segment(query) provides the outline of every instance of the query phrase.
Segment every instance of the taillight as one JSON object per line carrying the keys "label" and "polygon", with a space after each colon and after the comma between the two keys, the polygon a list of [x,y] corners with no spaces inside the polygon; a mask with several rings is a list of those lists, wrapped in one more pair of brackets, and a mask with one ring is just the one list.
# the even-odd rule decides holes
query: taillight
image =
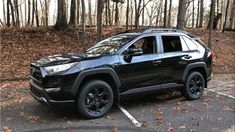
{"label": "taillight", "polygon": [[214,64],[213,59],[214,55],[215,55],[213,51],[209,51],[207,57],[211,57],[210,56],[212,57],[211,64],[213,65]]}

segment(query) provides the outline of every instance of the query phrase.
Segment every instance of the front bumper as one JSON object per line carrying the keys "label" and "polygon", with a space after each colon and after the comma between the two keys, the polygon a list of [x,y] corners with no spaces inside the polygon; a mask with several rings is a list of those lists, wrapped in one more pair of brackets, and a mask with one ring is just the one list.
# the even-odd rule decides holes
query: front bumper
{"label": "front bumper", "polygon": [[30,86],[29,91],[32,96],[39,102],[46,105],[60,106],[60,105],[62,106],[67,105],[74,104],[75,100],[62,100],[56,101],[58,100],[53,100],[45,90],[45,89],[39,86],[32,81],[30,81]]}

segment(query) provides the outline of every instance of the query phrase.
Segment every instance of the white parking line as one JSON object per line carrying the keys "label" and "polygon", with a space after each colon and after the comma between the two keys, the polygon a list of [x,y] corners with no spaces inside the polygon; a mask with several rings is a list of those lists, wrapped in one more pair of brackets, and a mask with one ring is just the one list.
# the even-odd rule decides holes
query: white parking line
{"label": "white parking line", "polygon": [[225,96],[230,98],[235,99],[235,97],[231,95],[226,94],[221,92],[218,92],[214,90],[208,89],[205,90],[207,91],[214,92],[214,93]]}
{"label": "white parking line", "polygon": [[138,122],[131,114],[120,105],[118,105],[119,109],[127,116],[136,127],[141,127],[141,123]]}

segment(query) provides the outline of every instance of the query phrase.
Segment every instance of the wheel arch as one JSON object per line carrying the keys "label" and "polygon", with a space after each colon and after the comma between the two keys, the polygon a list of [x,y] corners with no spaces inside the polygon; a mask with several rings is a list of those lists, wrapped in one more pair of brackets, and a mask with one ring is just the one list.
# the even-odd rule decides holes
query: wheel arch
{"label": "wheel arch", "polygon": [[206,63],[202,62],[197,62],[189,64],[188,64],[185,69],[183,75],[182,79],[183,81],[184,82],[185,82],[189,73],[193,71],[197,71],[197,72],[201,73],[205,80],[205,88],[207,88],[207,81],[208,73]]}
{"label": "wheel arch", "polygon": [[114,97],[114,102],[117,103],[119,102],[119,89],[121,86],[120,80],[119,79],[115,71],[111,68],[107,67],[108,68],[99,68],[87,70],[81,72],[76,78],[72,87],[71,94],[75,96],[76,96],[80,89],[82,85],[86,82],[90,80],[95,80],[93,79],[101,80],[109,84],[111,87],[113,91]]}

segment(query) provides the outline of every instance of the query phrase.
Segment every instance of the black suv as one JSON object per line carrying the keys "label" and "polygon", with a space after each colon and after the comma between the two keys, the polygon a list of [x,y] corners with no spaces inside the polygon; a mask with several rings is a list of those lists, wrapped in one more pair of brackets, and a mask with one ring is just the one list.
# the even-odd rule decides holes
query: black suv
{"label": "black suv", "polygon": [[211,80],[212,72],[212,58],[213,54],[211,50],[204,45],[199,39],[184,31],[173,29],[148,29],[141,31],[127,31],[106,39],[96,44],[83,53],[72,53],[55,55],[42,58],[31,64],[30,69],[31,76],[30,85],[30,92],[35,99],[44,104],[54,105],[71,103],[75,105],[79,112],[81,114],[87,118],[97,118],[102,116],[108,112],[114,103],[118,103],[120,96],[135,93],[141,93],[172,88],[179,88],[187,99],[193,100],[201,97],[205,88],[207,87],[207,81]]}

